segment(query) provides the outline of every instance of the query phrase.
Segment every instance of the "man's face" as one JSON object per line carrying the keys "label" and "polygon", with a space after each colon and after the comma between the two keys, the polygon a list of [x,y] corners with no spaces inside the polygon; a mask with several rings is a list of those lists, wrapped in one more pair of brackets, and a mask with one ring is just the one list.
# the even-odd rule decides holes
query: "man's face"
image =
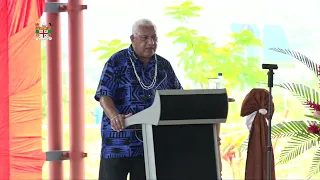
{"label": "man's face", "polygon": [[138,56],[142,58],[149,59],[154,55],[157,47],[157,40],[156,29],[151,25],[142,25],[140,26],[139,27],[138,32],[132,36],[131,37],[131,41],[135,51]]}

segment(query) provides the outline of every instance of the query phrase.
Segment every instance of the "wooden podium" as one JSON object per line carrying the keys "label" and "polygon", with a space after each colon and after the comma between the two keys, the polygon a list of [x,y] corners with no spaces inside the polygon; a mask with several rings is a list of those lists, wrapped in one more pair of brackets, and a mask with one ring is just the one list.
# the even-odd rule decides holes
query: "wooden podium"
{"label": "wooden podium", "polygon": [[148,108],[132,116],[125,121],[126,127],[141,124],[142,128],[146,174],[147,180],[190,180],[199,179],[204,180],[221,179],[221,161],[218,144],[217,124],[221,123],[225,123],[228,113],[228,97],[225,89],[209,89],[205,90],[160,90],[156,92],[153,104]]}

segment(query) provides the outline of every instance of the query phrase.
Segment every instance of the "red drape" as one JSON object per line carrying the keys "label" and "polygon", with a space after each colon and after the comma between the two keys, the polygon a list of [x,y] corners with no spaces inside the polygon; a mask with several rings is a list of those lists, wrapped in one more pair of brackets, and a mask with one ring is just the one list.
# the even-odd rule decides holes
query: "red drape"
{"label": "red drape", "polygon": [[45,158],[44,153],[42,153],[42,133],[41,129],[42,113],[41,65],[41,42],[35,40],[35,23],[39,22],[44,9],[44,0],[0,0],[0,175],[1,179],[41,179],[42,173],[42,168]]}

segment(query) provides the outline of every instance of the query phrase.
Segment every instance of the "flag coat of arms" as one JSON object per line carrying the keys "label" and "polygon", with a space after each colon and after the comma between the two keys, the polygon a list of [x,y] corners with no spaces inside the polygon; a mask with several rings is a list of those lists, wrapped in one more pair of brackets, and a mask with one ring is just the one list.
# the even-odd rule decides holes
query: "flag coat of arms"
{"label": "flag coat of arms", "polygon": [[52,40],[51,34],[52,32],[51,28],[51,24],[49,23],[48,25],[42,24],[40,27],[39,23],[36,23],[36,40]]}

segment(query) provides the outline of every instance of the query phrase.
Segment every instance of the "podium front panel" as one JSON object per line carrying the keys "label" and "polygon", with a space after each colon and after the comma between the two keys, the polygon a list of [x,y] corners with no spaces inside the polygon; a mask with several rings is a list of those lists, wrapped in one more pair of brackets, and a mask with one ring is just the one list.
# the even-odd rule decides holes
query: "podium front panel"
{"label": "podium front panel", "polygon": [[[214,94],[210,94],[182,95],[172,95],[160,96],[161,102],[161,110],[160,121],[164,122],[165,121],[171,121],[175,120],[176,121],[197,120],[212,119],[210,120],[219,119],[223,119],[225,120],[228,114],[228,98],[226,93],[223,94],[219,93]],[[196,123],[198,121],[193,121]]]}
{"label": "podium front panel", "polygon": [[215,125],[209,124],[201,124],[199,125],[176,125],[156,126],[152,126],[153,136],[154,158],[156,169],[156,174],[157,180],[205,180],[220,179],[220,171],[218,166],[217,151],[218,150],[215,131]]}

